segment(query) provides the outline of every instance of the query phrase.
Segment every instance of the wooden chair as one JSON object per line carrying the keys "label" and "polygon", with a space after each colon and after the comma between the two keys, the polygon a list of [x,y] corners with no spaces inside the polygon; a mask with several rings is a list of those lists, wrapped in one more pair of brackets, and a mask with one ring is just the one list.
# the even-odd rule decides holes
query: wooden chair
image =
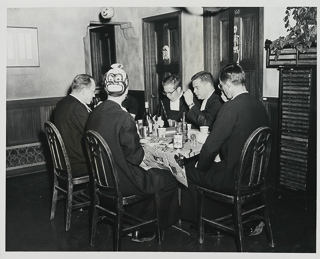
{"label": "wooden chair", "polygon": [[[204,223],[212,226],[218,229],[232,234],[236,236],[237,243],[239,251],[243,252],[243,217],[248,217],[256,212],[263,212],[263,217],[259,216],[264,219],[269,245],[274,247],[271,225],[268,211],[266,193],[266,174],[271,148],[271,129],[268,127],[260,127],[250,135],[245,144],[240,158],[235,187],[230,193],[211,190],[197,186],[199,198],[199,213],[198,236],[198,240],[201,245],[204,241]],[[233,213],[216,219],[208,219],[203,216],[204,209],[204,202],[206,196],[217,201],[228,204],[232,204],[233,209]],[[250,173],[249,182],[243,182],[244,176]],[[241,207],[244,205],[252,206],[246,211]]]}
{"label": "wooden chair", "polygon": [[[66,198],[66,231],[70,231],[71,217],[71,213],[73,209],[77,209],[85,207],[90,205],[90,196],[84,193],[85,189],[84,184],[89,182],[89,175],[76,178],[72,176],[72,172],[70,163],[66,149],[64,143],[60,134],[58,130],[53,123],[48,121],[44,123],[44,126],[48,142],[53,163],[54,178],[53,181],[53,195],[52,200],[50,220],[54,219],[56,208],[57,201]],[[79,186],[79,190],[74,190],[75,185]]]}
{"label": "wooden chair", "polygon": [[[119,251],[121,246],[121,237],[126,234],[131,233],[144,227],[154,225],[157,232],[158,243],[161,244],[161,233],[159,224],[158,209],[159,205],[158,200],[155,194],[147,195],[137,195],[123,196],[122,191],[121,193],[119,178],[112,153],[108,145],[100,134],[92,130],[86,131],[86,145],[91,167],[93,191],[92,204],[91,237],[90,245],[94,247],[95,241],[95,236],[97,228],[97,222],[103,219],[111,219],[114,224],[114,244],[113,242],[114,251]],[[149,220],[144,220],[136,217],[125,210],[126,205],[136,203],[153,197],[157,212],[157,217]],[[98,217],[98,211],[102,212],[105,214]],[[103,204],[102,200],[109,203]],[[109,217],[107,217],[103,215],[108,215]]]}

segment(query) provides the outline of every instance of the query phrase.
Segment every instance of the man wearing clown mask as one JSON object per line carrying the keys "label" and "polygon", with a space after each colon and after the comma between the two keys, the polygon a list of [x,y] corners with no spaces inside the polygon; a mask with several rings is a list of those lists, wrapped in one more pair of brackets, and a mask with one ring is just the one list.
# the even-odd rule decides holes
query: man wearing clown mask
{"label": "man wearing clown mask", "polygon": [[[170,226],[178,221],[178,196],[177,181],[170,171],[154,168],[146,170],[141,167],[144,156],[144,151],[141,145],[134,119],[121,105],[127,95],[129,82],[127,73],[123,69],[121,64],[113,64],[111,69],[104,75],[105,90],[108,95],[108,99],[93,110],[89,117],[85,130],[93,130],[99,133],[105,140],[109,146],[113,155],[119,176],[120,186],[123,195],[146,194],[156,193],[160,202],[160,227],[163,229]],[[130,212],[146,219],[153,217],[155,212],[152,199],[135,204],[130,210]],[[154,229],[149,229],[142,233],[140,232],[132,238],[132,241],[141,242],[152,240],[155,236]]]}

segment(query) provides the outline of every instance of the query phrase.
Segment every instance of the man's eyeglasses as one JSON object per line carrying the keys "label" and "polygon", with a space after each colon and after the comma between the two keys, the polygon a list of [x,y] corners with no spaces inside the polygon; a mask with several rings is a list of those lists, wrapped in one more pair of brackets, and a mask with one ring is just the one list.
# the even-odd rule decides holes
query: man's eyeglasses
{"label": "man's eyeglasses", "polygon": [[171,95],[178,89],[176,88],[171,92],[163,92],[163,95],[167,95],[165,96]]}

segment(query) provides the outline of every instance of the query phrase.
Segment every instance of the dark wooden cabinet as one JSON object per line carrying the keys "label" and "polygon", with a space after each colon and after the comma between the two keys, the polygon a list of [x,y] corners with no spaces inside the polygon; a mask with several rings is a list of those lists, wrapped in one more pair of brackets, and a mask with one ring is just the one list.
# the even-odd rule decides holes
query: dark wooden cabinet
{"label": "dark wooden cabinet", "polygon": [[288,66],[286,67],[279,67],[279,127],[278,172],[278,190],[291,195],[297,198],[301,198],[306,200],[315,198],[316,190],[316,66],[292,67]]}

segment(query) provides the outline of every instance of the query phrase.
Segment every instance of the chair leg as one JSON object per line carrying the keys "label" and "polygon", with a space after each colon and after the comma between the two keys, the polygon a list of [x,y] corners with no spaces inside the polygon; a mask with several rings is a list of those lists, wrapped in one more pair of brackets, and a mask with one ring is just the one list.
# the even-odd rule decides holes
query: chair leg
{"label": "chair leg", "polygon": [[237,202],[236,202],[234,206],[235,224],[236,235],[238,247],[240,252],[243,252],[243,230],[242,219],[242,215],[241,204]]}
{"label": "chair leg", "polygon": [[274,244],[272,230],[269,214],[266,200],[266,197],[263,197],[264,201],[265,199],[264,217],[265,221],[266,229],[268,240],[270,247],[274,247]]}
{"label": "chair leg", "polygon": [[198,237],[198,241],[200,245],[201,244],[204,242],[204,226],[203,219],[202,214],[203,216],[204,202],[204,197],[203,191],[199,190],[198,193],[198,208],[199,212],[198,229],[197,233]]}
{"label": "chair leg", "polygon": [[92,210],[91,228],[91,232],[90,245],[93,246],[95,245],[95,239],[97,227],[97,225],[98,211],[96,207],[96,204],[94,204]]}
{"label": "chair leg", "polygon": [[123,208],[119,209],[118,208],[118,213],[117,213],[115,222],[114,241],[114,251],[120,251],[121,239],[122,224]]}
{"label": "chair leg", "polygon": [[50,220],[53,220],[55,216],[56,207],[57,203],[58,195],[58,190],[56,188],[56,184],[54,184],[53,191],[52,203],[51,207]]}
{"label": "chair leg", "polygon": [[164,237],[164,233],[165,232],[161,231],[160,225],[159,214],[159,209],[160,205],[159,205],[160,203],[159,198],[157,194],[155,194],[154,199],[155,206],[156,210],[157,220],[157,231],[158,243],[160,246]]}
{"label": "chair leg", "polygon": [[66,209],[66,231],[68,231],[70,230],[71,220],[72,207],[73,195],[73,186],[71,186],[73,185],[69,186],[67,194]]}

